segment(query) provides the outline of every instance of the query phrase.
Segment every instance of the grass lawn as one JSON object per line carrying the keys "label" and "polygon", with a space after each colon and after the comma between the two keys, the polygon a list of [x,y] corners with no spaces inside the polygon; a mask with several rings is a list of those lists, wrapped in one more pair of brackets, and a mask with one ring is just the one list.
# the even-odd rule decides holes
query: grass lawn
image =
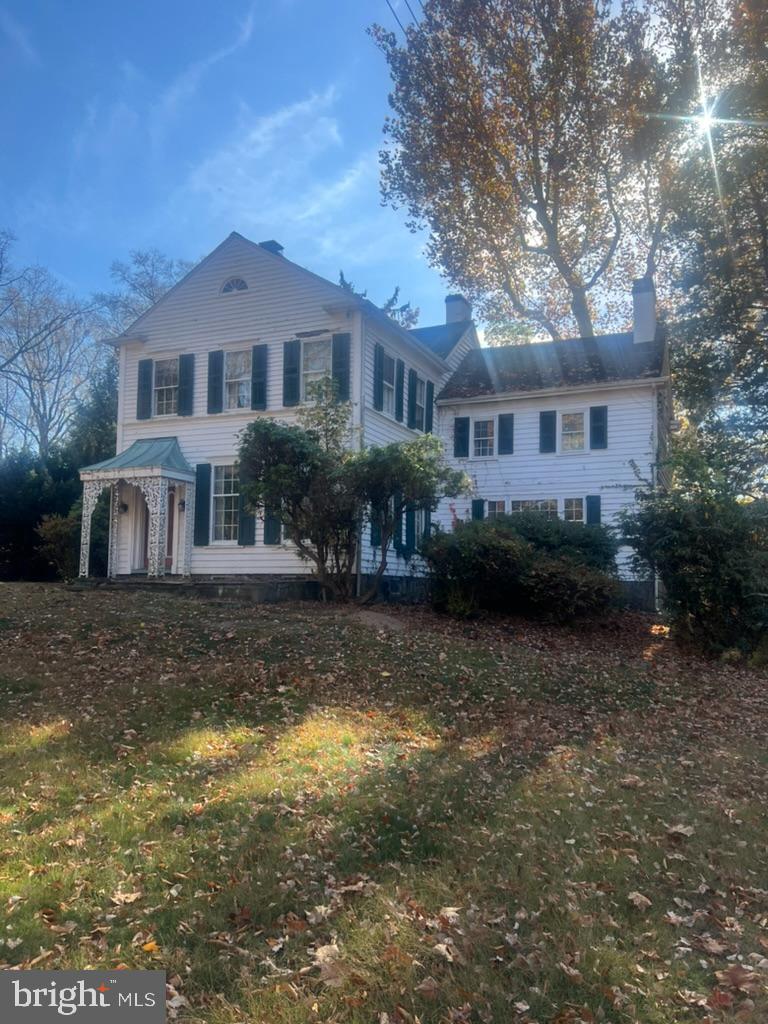
{"label": "grass lawn", "polygon": [[0,966],[59,968],[124,966],[167,970],[171,1016],[217,1024],[335,1022],[374,1024],[744,1021],[768,1021],[768,676],[680,655],[651,619],[627,615],[593,628],[557,629],[517,622],[458,624],[421,611],[393,611],[396,626],[320,605],[226,606],[151,592],[77,592],[54,586],[0,584]]}

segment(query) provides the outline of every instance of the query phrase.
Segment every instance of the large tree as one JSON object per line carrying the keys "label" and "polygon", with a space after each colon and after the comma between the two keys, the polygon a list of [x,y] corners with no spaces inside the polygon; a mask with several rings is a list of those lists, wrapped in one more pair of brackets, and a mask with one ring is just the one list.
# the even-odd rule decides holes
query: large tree
{"label": "large tree", "polygon": [[395,87],[389,99],[394,114],[384,125],[389,145],[382,154],[384,198],[408,209],[412,224],[430,228],[429,258],[458,286],[476,297],[484,314],[494,320],[519,319],[556,338],[568,333],[593,334],[596,318],[607,324],[617,317],[616,294],[627,294],[628,277],[654,271],[665,210],[654,169],[669,158],[670,123],[647,112],[663,112],[672,100],[653,49],[651,20],[629,0],[618,8],[608,0],[425,0],[422,22],[408,29],[404,45],[379,26],[372,30],[387,59]]}
{"label": "large tree", "polygon": [[108,333],[118,335],[165,294],[175,284],[192,269],[194,263],[184,260],[171,258],[154,248],[130,251],[128,262],[116,259],[111,266],[111,276],[116,288],[108,292],[98,293],[95,298],[102,312],[105,327]]}
{"label": "large tree", "polygon": [[693,87],[699,95],[699,119],[681,126],[686,142],[681,172],[669,189],[671,209],[670,241],[676,260],[672,351],[678,401],[699,433],[701,446],[720,465],[726,453],[734,471],[764,480],[768,464],[768,55],[768,10],[762,0],[711,0],[706,4],[672,1],[660,4],[660,16],[678,57],[670,66],[696,80]]}

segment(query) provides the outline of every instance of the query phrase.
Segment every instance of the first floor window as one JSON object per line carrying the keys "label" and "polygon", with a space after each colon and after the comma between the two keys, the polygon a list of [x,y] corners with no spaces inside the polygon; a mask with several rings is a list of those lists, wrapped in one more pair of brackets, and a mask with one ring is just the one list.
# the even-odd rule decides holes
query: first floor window
{"label": "first floor window", "polygon": [[504,514],[505,512],[505,500],[489,500],[487,503],[487,519],[495,519]]}
{"label": "first floor window", "polygon": [[474,457],[484,457],[493,456],[494,452],[494,419],[474,420]]}
{"label": "first floor window", "polygon": [[564,501],[564,517],[566,521],[577,522],[584,522],[584,503],[583,498],[566,498]]}
{"label": "first floor window", "polygon": [[239,409],[250,408],[251,402],[251,349],[247,350],[225,353],[224,378],[224,405],[226,409]]}
{"label": "first floor window", "polygon": [[414,409],[414,425],[416,429],[424,431],[426,398],[426,382],[422,379],[417,377],[416,384],[416,389]]}
{"label": "first floor window", "polygon": [[395,415],[395,359],[385,353],[383,357],[383,372],[382,376],[383,390],[383,411],[389,415]]}
{"label": "first floor window", "polygon": [[238,537],[239,480],[237,467],[233,465],[226,466],[214,466],[213,481],[213,541],[236,541]]}
{"label": "first floor window", "polygon": [[302,400],[307,401],[311,396],[311,385],[318,383],[326,377],[330,378],[332,366],[332,347],[331,338],[318,340],[304,340],[302,347]]}
{"label": "first floor window", "polygon": [[179,364],[178,358],[156,360],[154,366],[154,415],[176,415],[178,410]]}
{"label": "first floor window", "polygon": [[558,514],[557,499],[540,499],[538,500],[514,500],[510,502],[510,510],[512,513],[521,512],[537,512],[545,515],[547,519],[551,520],[556,519]]}
{"label": "first floor window", "polygon": [[584,412],[576,413],[563,413],[561,423],[561,451],[574,451],[583,450],[585,445]]}

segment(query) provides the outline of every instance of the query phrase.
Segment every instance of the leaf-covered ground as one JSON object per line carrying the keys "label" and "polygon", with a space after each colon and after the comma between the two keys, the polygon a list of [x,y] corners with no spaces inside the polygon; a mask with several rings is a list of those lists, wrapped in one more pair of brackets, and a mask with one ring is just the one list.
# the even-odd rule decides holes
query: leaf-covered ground
{"label": "leaf-covered ground", "polygon": [[336,1022],[395,1024],[438,1022],[597,1022],[764,1021],[768,1019],[768,679],[762,674],[682,656],[650,618],[626,615],[591,629],[555,629],[516,622],[458,624],[415,610],[392,611],[394,623],[318,605],[229,606],[186,600],[165,592],[72,591],[56,586],[0,584],[0,966],[165,968],[169,979],[169,1014],[210,1024]]}

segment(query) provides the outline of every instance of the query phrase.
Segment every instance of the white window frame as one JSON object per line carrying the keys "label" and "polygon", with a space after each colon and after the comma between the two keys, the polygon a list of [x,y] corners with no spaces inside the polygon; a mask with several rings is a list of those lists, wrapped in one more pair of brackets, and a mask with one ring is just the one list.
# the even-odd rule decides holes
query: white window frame
{"label": "white window frame", "polygon": [[[488,459],[495,458],[497,454],[497,419],[495,415],[472,418],[472,435],[470,440],[471,448],[471,457],[474,459]],[[490,438],[492,450],[484,455],[478,455],[476,447],[476,428],[478,423],[491,423],[491,436]],[[480,440],[489,440],[487,438]]]}
{"label": "white window frame", "polygon": [[[585,523],[585,499],[582,497],[563,498],[563,519],[568,522],[572,522]],[[579,516],[569,515],[569,512],[577,512]],[[569,509],[569,503],[573,503],[572,508]]]}
{"label": "white window frame", "polygon": [[[396,393],[396,359],[384,349],[382,361],[382,412],[386,415],[395,418]],[[391,371],[392,375],[391,384],[387,379],[386,368],[387,369],[387,361],[391,361]]]}
{"label": "white window frame", "polygon": [[416,380],[414,403],[414,428],[423,432],[425,426],[426,404],[426,380],[417,375]]}
{"label": "white window frame", "polygon": [[419,547],[423,540],[426,523],[426,513],[422,505],[414,510],[414,534],[416,547]]}
{"label": "white window frame", "polygon": [[[235,464],[231,463],[212,464],[210,525],[210,544],[230,546],[237,545],[239,536],[239,474],[236,470]],[[234,506],[233,537],[217,537],[217,518],[216,514],[217,506],[217,499],[225,499],[234,496]],[[228,469],[235,470],[234,477],[237,483],[237,491],[217,491],[216,471],[224,471]]]}
{"label": "white window frame", "polygon": [[[309,338],[302,338],[300,369],[300,378],[301,402],[304,403],[308,401],[306,392],[307,384],[307,373],[311,372],[313,374],[311,383],[321,380],[325,377],[332,377],[332,337],[329,333],[327,336],[321,336]],[[305,356],[306,346],[321,344],[327,345],[328,355],[328,370],[319,377],[315,376],[316,371],[305,371]]]}
{"label": "white window frame", "polygon": [[[153,379],[152,402],[153,417],[165,417],[178,415],[179,380],[180,374],[180,361],[178,356],[173,356],[154,360],[153,367]],[[158,365],[167,363],[175,363],[176,375],[176,381],[175,385],[157,385],[157,377]],[[158,412],[158,394],[160,391],[167,392],[175,392],[175,400],[172,402],[173,408],[169,411]]]}
{"label": "white window frame", "polygon": [[[252,369],[252,348],[224,350],[223,387],[222,403],[224,411],[233,412],[250,410],[251,404],[250,400]],[[246,375],[235,377],[228,377],[227,365],[229,356],[243,356],[247,356],[248,368]],[[229,383],[245,383],[245,405],[229,405],[228,387]]]}
{"label": "white window frame", "polygon": [[[501,515],[506,514],[506,503],[505,499],[489,499],[486,504],[486,518],[490,520],[495,520]],[[496,507],[492,509],[491,505],[496,506],[501,506],[501,508]]]}
{"label": "white window frame", "polygon": [[[510,502],[510,514],[529,511],[541,513],[545,515],[547,520],[551,521],[558,518],[558,499],[554,498],[549,498],[545,499],[512,499]],[[545,504],[555,507],[548,509],[532,507]],[[521,507],[515,508],[516,505]]]}
{"label": "white window frame", "polygon": [[[588,451],[589,440],[588,433],[588,417],[587,410],[583,407],[562,410],[558,416],[558,437],[557,441],[558,449],[558,453],[565,455],[582,454]],[[582,432],[583,441],[582,446],[578,448],[566,448],[564,445],[564,417],[574,415],[580,415],[582,418]],[[579,433],[578,431],[569,431],[569,435]]]}

